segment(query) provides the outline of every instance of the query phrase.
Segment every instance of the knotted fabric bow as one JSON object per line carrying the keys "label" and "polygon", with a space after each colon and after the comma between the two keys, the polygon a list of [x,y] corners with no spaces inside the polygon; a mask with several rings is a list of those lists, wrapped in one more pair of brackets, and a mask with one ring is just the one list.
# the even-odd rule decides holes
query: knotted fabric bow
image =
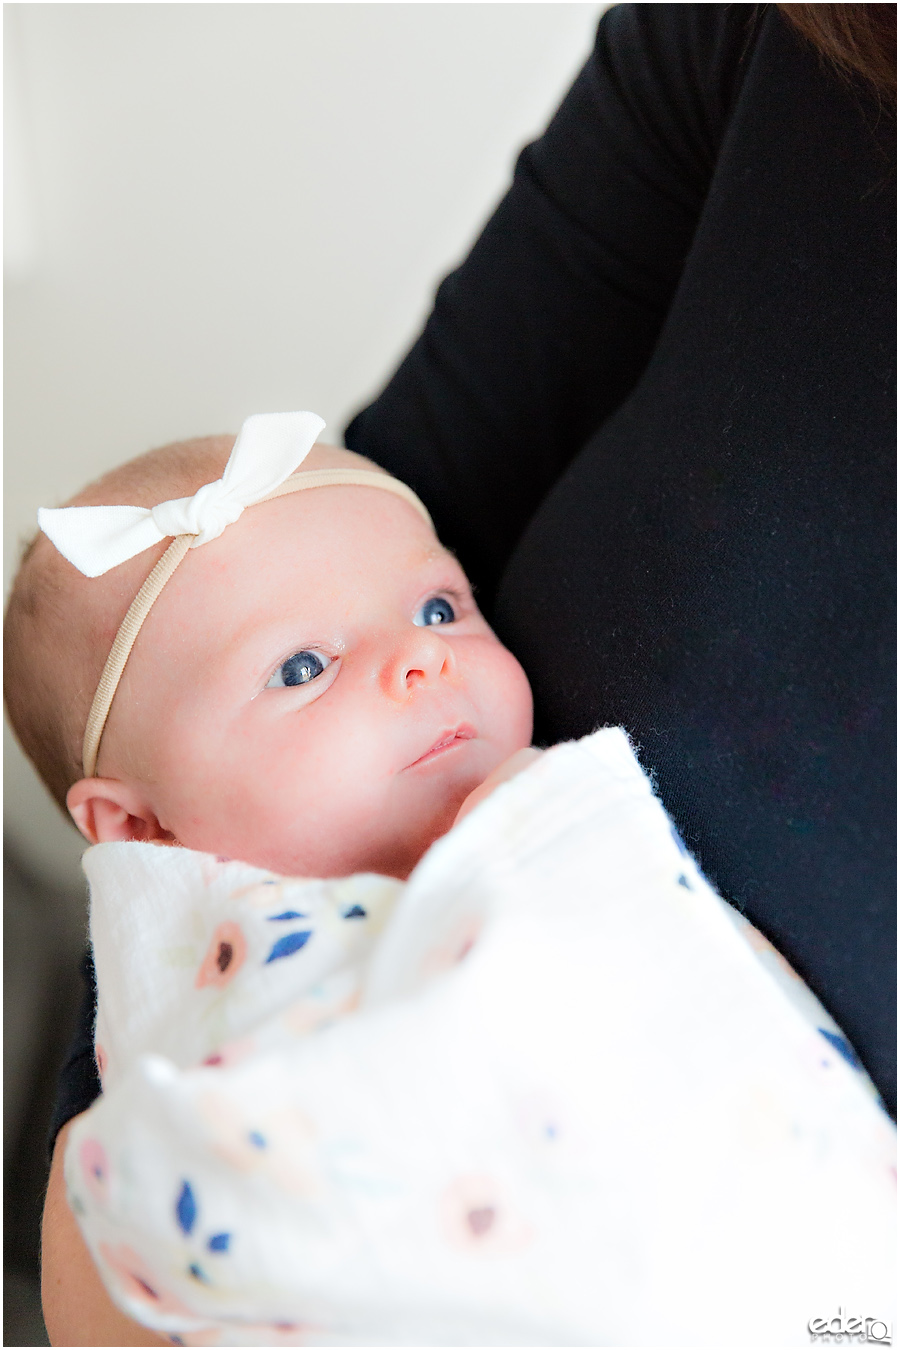
{"label": "knotted fabric bow", "polygon": [[244,422],[221,479],[202,486],[193,496],[166,501],[150,509],[125,505],[76,507],[38,510],[38,524],[63,556],[87,576],[94,579],[170,536],[191,535],[191,548],[213,541],[251,505],[261,501],[281,485],[306,457],[326,423],[318,415],[306,411],[253,415]]}
{"label": "knotted fabric bow", "polygon": [[95,774],[100,742],[118,685],[141,626],[159,594],[189,549],[211,542],[240,517],[245,507],[304,489],[338,485],[375,487],[392,492],[412,505],[431,527],[431,517],[417,496],[406,485],[381,471],[348,469],[314,470],[295,475],[294,471],[306,457],[326,423],[310,411],[253,415],[244,422],[221,479],[202,486],[192,497],[169,500],[149,509],[125,505],[39,509],[38,524],[63,556],[88,578],[95,578],[171,536],[175,536],[143,584],[122,621],[95,692],[83,738],[82,759],[85,778]]}

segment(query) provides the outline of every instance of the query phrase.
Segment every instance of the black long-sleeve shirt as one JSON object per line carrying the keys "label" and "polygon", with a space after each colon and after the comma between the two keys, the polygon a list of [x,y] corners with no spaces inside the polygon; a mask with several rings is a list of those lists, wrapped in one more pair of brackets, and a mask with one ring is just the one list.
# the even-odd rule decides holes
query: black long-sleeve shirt
{"label": "black long-sleeve shirt", "polygon": [[[894,663],[894,120],[863,83],[842,81],[789,27],[773,5],[624,4],[604,14],[593,54],[545,134],[520,155],[513,184],[463,265],[443,282],[424,332],[381,396],[348,427],[346,443],[412,484],[477,585],[484,609],[526,668],[536,695],[538,737],[548,744],[614,722],[627,727],[683,835],[718,888],[771,937],[842,1025],[892,1109],[895,1101]],[[80,1038],[62,1078],[56,1128],[99,1090],[90,1059],[90,995]]]}
{"label": "black long-sleeve shirt", "polygon": [[862,82],[845,82],[794,33],[773,5],[639,4],[613,7],[601,21],[595,50],[545,134],[520,155],[512,186],[463,265],[443,282],[423,333],[381,396],[350,424],[346,443],[412,484],[478,584],[490,619],[524,665],[535,689],[539,737],[549,743],[616,722],[628,728],[686,840],[720,890],[770,936],[841,1023],[889,1103],[895,1100],[894,660],[894,120]]}

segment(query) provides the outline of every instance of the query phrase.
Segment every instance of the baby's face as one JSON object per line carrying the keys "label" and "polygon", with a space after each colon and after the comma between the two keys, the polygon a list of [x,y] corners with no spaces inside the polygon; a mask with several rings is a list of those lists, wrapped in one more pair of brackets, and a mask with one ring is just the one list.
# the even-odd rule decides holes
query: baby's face
{"label": "baby's face", "polygon": [[248,861],[286,874],[339,875],[367,869],[405,878],[431,842],[448,829],[465,797],[505,758],[531,742],[532,704],[528,682],[518,662],[499,642],[475,606],[465,574],[411,506],[382,489],[340,486],[305,491],[250,508],[214,542],[190,552],[152,609],[129,661],[105,734],[97,774],[139,781],[161,825],[185,846]]}

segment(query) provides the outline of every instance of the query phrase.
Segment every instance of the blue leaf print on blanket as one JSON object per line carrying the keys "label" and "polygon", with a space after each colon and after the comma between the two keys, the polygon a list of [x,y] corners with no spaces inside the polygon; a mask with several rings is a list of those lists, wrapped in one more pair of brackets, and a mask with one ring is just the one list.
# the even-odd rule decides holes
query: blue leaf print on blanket
{"label": "blue leaf print on blanket", "polygon": [[267,964],[281,958],[289,956],[302,948],[312,935],[311,930],[303,930],[288,934],[275,942],[265,962]]}
{"label": "blue leaf print on blanket", "polygon": [[852,1067],[858,1070],[862,1069],[862,1064],[855,1052],[847,1040],[840,1035],[820,1027],[819,1032],[842,1056]]}
{"label": "blue leaf print on blanket", "polygon": [[190,1183],[185,1180],[178,1198],[175,1211],[178,1223],[184,1233],[189,1235],[192,1230],[197,1216],[197,1205]]}

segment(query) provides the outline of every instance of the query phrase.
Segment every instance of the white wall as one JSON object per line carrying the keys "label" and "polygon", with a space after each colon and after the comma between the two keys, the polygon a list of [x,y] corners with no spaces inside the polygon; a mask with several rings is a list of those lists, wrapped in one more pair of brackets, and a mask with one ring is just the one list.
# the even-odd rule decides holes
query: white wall
{"label": "white wall", "polygon": [[[16,4],[4,6],[6,86],[5,563],[7,576],[39,505],[53,505],[112,464],[168,439],[236,428],[250,411],[308,407],[322,413],[335,440],[350,414],[377,389],[415,335],[440,276],[459,259],[508,181],[516,151],[543,126],[590,49],[602,4]],[[13,847],[39,875],[64,883],[74,877],[80,847],[7,735],[5,817]]]}

